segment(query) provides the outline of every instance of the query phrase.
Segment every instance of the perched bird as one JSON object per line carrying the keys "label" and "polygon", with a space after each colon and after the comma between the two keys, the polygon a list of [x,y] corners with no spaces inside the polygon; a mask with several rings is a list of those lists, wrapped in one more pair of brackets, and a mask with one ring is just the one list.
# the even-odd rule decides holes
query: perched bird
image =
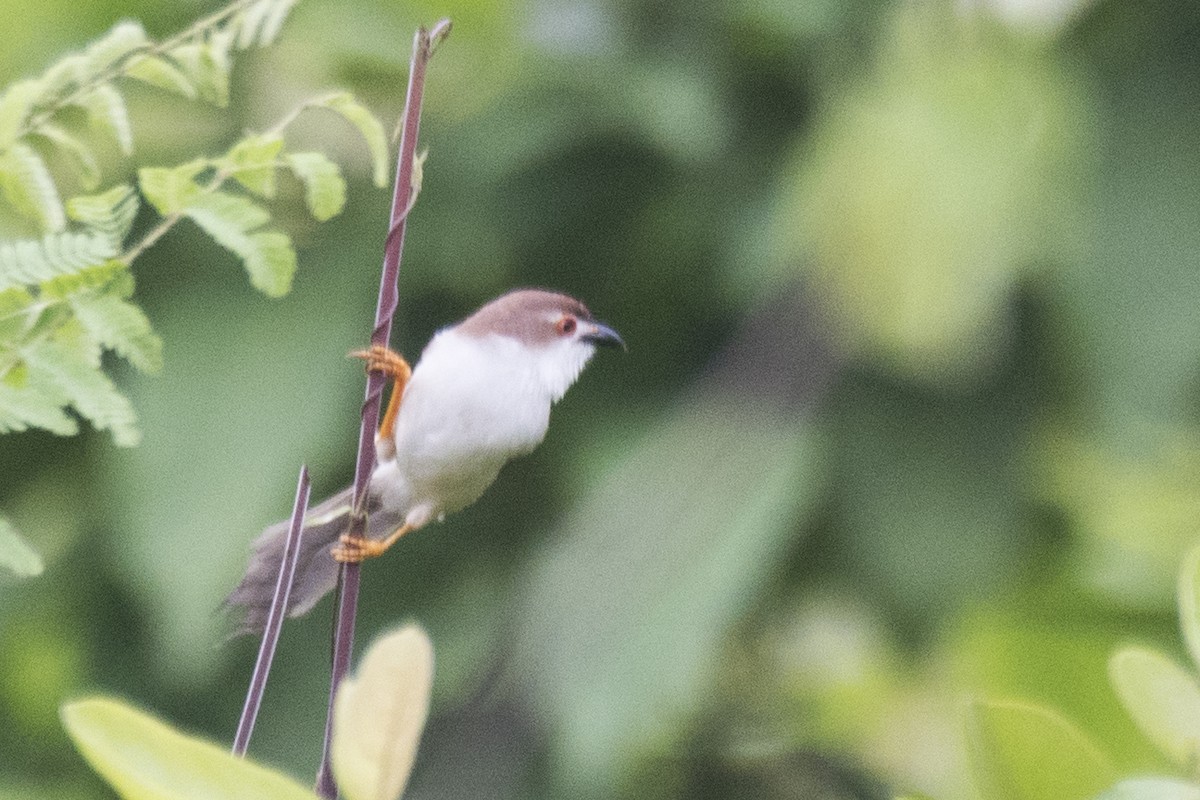
{"label": "perched bird", "polygon": [[[615,330],[596,320],[580,301],[552,291],[521,289],[500,296],[460,322],[435,333],[411,371],[401,356],[381,346],[353,354],[366,360],[368,369],[382,371],[393,379],[392,394],[377,437],[377,462],[369,484],[367,538],[354,540],[346,536],[353,490],[344,490],[308,511],[288,611],[292,617],[303,614],[336,585],[338,561],[358,561],[380,555],[402,536],[473,503],[495,479],[502,466],[512,458],[531,452],[545,437],[551,407],[576,380],[598,346],[626,346]],[[243,611],[239,634],[262,630],[275,587],[288,527],[287,521],[269,526],[255,542],[248,570],[226,603]]]}

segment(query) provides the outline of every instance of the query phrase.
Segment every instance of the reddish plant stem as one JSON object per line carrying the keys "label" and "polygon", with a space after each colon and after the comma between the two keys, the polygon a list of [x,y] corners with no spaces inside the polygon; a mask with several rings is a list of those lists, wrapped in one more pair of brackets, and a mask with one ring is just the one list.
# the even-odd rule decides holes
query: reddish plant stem
{"label": "reddish plant stem", "polygon": [[[385,242],[383,265],[371,344],[387,346],[399,297],[397,281],[413,184],[413,171],[423,95],[426,66],[435,46],[449,33],[450,20],[441,20],[430,31],[419,27],[414,39],[389,230]],[[316,791],[320,796],[331,800],[337,796],[330,760],[334,703],[338,687],[350,668],[360,579],[360,564],[342,563],[339,572],[330,688],[322,758],[317,776]],[[386,380],[382,374],[370,372],[361,417],[360,435],[354,486],[354,508],[347,533],[353,537],[365,537],[367,526],[366,506],[370,479],[376,463],[375,434],[378,426],[382,393]]]}
{"label": "reddish plant stem", "polygon": [[310,483],[307,465],[301,467],[291,520],[277,581],[252,677],[232,748],[233,755],[243,756],[247,749],[261,703],[280,633],[294,579],[303,527],[304,519],[310,496]]}

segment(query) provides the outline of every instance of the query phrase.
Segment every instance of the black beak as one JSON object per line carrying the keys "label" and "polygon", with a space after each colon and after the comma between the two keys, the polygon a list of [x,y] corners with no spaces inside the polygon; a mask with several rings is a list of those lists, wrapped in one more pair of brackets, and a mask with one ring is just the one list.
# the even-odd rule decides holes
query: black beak
{"label": "black beak", "polygon": [[629,350],[621,337],[614,329],[600,322],[590,322],[585,324],[591,327],[580,338],[597,346],[618,347],[625,351]]}

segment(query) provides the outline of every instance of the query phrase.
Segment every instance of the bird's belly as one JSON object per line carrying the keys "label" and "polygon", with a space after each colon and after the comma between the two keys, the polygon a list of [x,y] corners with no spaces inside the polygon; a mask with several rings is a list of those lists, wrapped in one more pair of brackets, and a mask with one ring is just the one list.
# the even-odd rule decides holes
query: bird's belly
{"label": "bird's belly", "polygon": [[439,375],[430,372],[423,360],[406,390],[396,424],[394,467],[406,484],[409,508],[435,517],[459,510],[477,500],[494,480],[503,466],[511,458],[531,451],[544,437],[549,419],[549,402],[530,402],[529,381],[517,374],[496,376],[492,365],[456,364],[456,369]]}

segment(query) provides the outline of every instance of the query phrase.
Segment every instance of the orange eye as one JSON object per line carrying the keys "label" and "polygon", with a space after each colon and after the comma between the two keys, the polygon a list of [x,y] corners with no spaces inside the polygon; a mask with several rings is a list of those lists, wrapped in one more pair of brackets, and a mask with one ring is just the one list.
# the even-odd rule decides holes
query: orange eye
{"label": "orange eye", "polygon": [[571,316],[563,316],[558,322],[556,326],[557,331],[560,335],[567,336],[572,334],[575,332],[577,325],[576,319]]}

